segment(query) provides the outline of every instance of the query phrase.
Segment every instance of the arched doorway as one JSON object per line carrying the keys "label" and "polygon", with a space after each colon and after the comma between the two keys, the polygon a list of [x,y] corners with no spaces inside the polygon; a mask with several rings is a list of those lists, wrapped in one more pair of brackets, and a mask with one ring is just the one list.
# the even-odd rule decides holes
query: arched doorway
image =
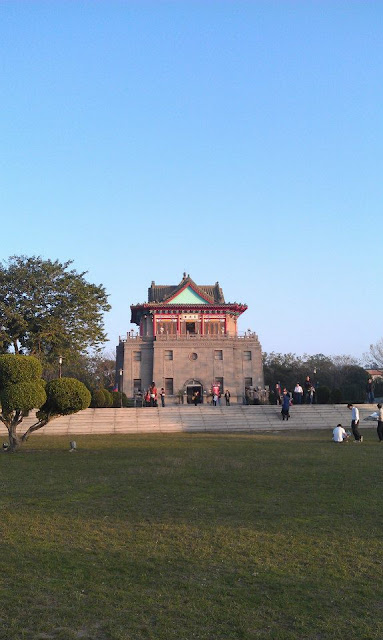
{"label": "arched doorway", "polygon": [[195,401],[195,394],[198,394],[198,398],[197,403],[203,403],[203,387],[202,383],[198,380],[194,379],[190,379],[185,382],[184,387],[184,391],[186,391],[186,398],[187,404],[193,404]]}

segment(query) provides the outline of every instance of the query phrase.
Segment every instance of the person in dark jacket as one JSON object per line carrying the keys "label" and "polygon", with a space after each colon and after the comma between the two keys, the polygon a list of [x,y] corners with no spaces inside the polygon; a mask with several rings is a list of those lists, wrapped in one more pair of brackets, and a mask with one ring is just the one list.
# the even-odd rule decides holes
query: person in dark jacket
{"label": "person in dark jacket", "polygon": [[281,382],[277,382],[275,386],[275,393],[276,403],[277,405],[281,405],[281,401],[282,391],[280,383]]}
{"label": "person in dark jacket", "polygon": [[283,421],[286,419],[287,422],[290,416],[289,412],[290,408],[290,399],[291,399],[290,395],[287,391],[286,389],[283,390],[282,399],[282,407],[281,412]]}
{"label": "person in dark jacket", "polygon": [[374,387],[372,378],[369,378],[366,386],[367,400],[370,403],[374,403]]}

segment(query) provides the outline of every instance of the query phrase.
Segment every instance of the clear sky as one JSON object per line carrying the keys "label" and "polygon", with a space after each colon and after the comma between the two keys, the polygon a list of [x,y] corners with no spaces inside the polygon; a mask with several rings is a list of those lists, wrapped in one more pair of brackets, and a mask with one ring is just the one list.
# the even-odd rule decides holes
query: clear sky
{"label": "clear sky", "polygon": [[213,1],[70,1],[0,1],[0,143],[1,260],[15,254],[74,261],[76,270],[87,270],[89,281],[105,285],[113,310],[104,318],[112,349],[130,326],[130,304],[144,301],[152,279],[158,284],[179,284],[184,270],[199,284],[221,283],[227,302],[244,302],[249,306],[239,328],[256,330],[265,351],[360,355],[383,336],[382,255],[382,139],[383,55],[382,34],[383,3],[379,1]]}

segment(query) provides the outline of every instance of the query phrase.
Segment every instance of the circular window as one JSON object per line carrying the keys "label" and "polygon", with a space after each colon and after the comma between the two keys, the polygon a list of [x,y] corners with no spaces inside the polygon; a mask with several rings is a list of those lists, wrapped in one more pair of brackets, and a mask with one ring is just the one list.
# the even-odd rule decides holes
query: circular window
{"label": "circular window", "polygon": [[189,354],[189,359],[192,360],[197,360],[198,356],[197,353],[194,352]]}

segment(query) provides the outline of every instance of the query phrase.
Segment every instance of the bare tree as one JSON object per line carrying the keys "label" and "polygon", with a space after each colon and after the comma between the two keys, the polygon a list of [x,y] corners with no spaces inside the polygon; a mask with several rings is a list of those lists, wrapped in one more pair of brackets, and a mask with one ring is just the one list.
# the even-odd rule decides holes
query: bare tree
{"label": "bare tree", "polygon": [[369,358],[374,365],[374,366],[383,367],[383,338],[376,343],[370,345],[370,349],[368,354],[367,354]]}

